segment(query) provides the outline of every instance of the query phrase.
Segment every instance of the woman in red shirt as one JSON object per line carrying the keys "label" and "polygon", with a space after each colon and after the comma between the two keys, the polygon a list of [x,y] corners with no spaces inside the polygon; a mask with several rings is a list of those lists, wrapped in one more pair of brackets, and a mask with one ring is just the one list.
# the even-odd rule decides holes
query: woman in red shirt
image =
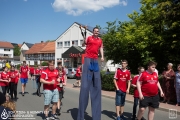
{"label": "woman in red shirt", "polygon": [[9,87],[10,77],[9,79],[8,68],[6,67],[4,67],[4,71],[0,73],[0,85],[2,89],[3,94],[6,95],[8,87]]}
{"label": "woman in red shirt", "polygon": [[11,66],[11,71],[9,73],[10,79],[11,81],[9,85],[10,89],[11,100],[12,98],[13,100],[13,93],[14,95],[14,99],[17,100],[17,86],[19,79],[19,75],[18,71],[16,71],[14,66]]}

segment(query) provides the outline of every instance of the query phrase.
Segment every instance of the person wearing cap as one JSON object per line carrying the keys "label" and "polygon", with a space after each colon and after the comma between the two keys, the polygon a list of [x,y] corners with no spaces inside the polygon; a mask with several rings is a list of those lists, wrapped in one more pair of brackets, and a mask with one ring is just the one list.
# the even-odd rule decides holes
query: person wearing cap
{"label": "person wearing cap", "polygon": [[78,111],[77,120],[84,120],[84,114],[88,104],[89,96],[89,92],[91,97],[92,115],[92,119],[95,120],[101,120],[101,82],[100,71],[98,61],[98,54],[100,49],[101,57],[101,61],[104,61],[103,43],[102,39],[98,36],[99,34],[99,29],[100,28],[96,27],[94,28],[93,29],[93,35],[88,37],[84,42],[86,45],[85,55],[83,67],[81,82],[80,94],[79,99],[79,107]]}

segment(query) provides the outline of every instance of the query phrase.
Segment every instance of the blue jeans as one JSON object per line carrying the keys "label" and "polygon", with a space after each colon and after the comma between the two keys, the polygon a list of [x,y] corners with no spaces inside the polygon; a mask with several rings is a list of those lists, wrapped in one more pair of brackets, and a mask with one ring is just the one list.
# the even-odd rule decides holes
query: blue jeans
{"label": "blue jeans", "polygon": [[126,93],[121,91],[122,90],[116,90],[116,94],[115,103],[116,106],[124,106],[125,105],[125,101]]}
{"label": "blue jeans", "polygon": [[134,100],[133,111],[133,117],[136,117],[136,112],[138,104],[139,98],[136,98],[135,96]]}

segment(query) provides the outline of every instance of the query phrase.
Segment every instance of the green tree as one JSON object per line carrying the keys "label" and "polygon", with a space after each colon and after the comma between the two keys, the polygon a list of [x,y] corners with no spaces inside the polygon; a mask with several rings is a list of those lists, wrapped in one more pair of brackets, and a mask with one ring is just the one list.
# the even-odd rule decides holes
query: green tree
{"label": "green tree", "polygon": [[16,45],[14,48],[14,56],[20,56],[21,52],[20,51],[20,47]]}
{"label": "green tree", "polygon": [[139,13],[135,11],[131,14],[128,15],[131,21],[125,22],[116,21],[112,22],[107,22],[107,34],[102,36],[105,48],[105,56],[109,59],[113,59],[115,63],[119,63],[122,59],[126,59],[129,61],[129,65],[132,71],[136,71],[137,67],[140,65],[145,65],[149,60],[153,60],[159,63],[157,67],[161,72],[168,62],[172,62],[176,64],[180,61],[180,22],[180,14],[179,10],[180,6],[180,2],[176,0],[141,0],[142,5]]}

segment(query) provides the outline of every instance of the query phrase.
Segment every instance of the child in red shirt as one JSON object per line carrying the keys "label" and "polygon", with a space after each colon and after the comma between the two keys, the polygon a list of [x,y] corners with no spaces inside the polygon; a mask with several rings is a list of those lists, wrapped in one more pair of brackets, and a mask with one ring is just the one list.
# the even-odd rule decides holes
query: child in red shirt
{"label": "child in red shirt", "polygon": [[140,120],[142,117],[145,110],[147,106],[149,108],[148,117],[149,120],[153,120],[154,118],[155,107],[156,108],[160,107],[159,106],[159,100],[158,89],[160,90],[160,94],[162,98],[164,95],[162,89],[158,80],[158,76],[156,72],[155,71],[156,63],[152,61],[151,60],[148,64],[148,69],[146,71],[142,72],[138,78],[137,83],[137,87],[139,95],[139,97],[140,101],[138,114],[137,119]]}
{"label": "child in red shirt", "polygon": [[73,85],[73,86],[77,86],[80,87],[81,83],[81,76],[82,72],[81,68],[82,70],[81,65],[80,63],[78,67],[76,70],[76,81]]}
{"label": "child in red shirt", "polygon": [[61,101],[63,97],[63,88],[64,90],[63,86],[67,85],[65,83],[65,77],[62,69],[59,69],[59,77],[60,81],[57,85],[57,87],[59,94],[59,99],[57,105],[57,111],[56,111],[58,115],[60,115],[60,111]]}
{"label": "child in red shirt", "polygon": [[[140,73],[144,72],[144,67],[138,67],[138,70],[139,74],[134,76],[132,80],[132,82],[131,86],[134,87],[134,99],[133,112],[133,116],[132,120],[135,120],[136,116],[136,110],[138,105],[139,99],[139,95],[136,84],[137,82],[138,76],[139,78]],[[143,119],[140,120],[144,120],[144,118],[142,117]]]}
{"label": "child in red shirt", "polygon": [[11,71],[9,73],[10,79],[11,81],[9,85],[10,87],[10,91],[11,99],[13,99],[13,95],[14,95],[14,99],[16,102],[17,98],[17,86],[19,79],[19,75],[18,71],[16,71],[14,66],[11,66]]}
{"label": "child in red shirt", "polygon": [[0,85],[2,89],[3,94],[6,95],[9,85],[10,80],[8,71],[8,67],[4,67],[4,71],[0,73]]}

